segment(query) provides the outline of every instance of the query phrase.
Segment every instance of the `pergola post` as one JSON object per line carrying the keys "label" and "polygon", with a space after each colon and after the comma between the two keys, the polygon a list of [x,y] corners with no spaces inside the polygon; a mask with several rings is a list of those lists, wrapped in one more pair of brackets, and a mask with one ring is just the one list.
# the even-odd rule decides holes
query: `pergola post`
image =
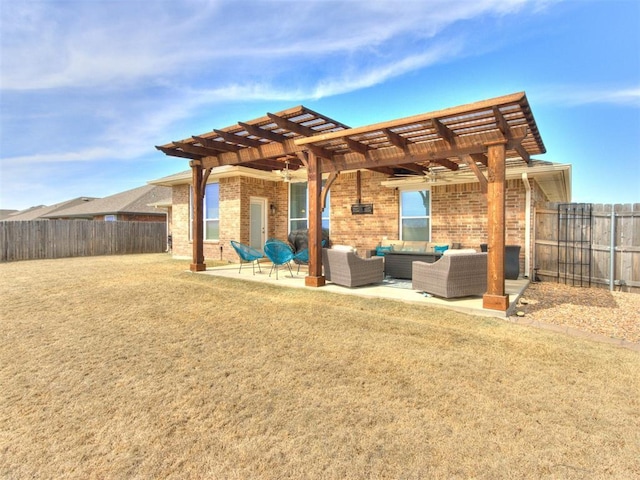
{"label": "pergola post", "polygon": [[307,277],[305,277],[305,286],[319,287],[325,285],[325,278],[322,274],[322,204],[321,200],[322,188],[322,174],[320,166],[320,160],[313,152],[308,151],[308,165],[307,169],[308,175],[309,232],[308,237],[309,259],[309,272]]}
{"label": "pergola post", "polygon": [[193,255],[190,270],[194,272],[202,271],[206,270],[206,264],[204,263],[203,240],[203,228],[204,224],[203,211],[204,189],[203,182],[203,170],[201,161],[191,161],[190,165],[192,169],[193,205],[192,232],[192,251]]}
{"label": "pergola post", "polygon": [[507,311],[509,304],[509,297],[505,292],[505,181],[506,173],[505,156],[506,140],[488,144],[488,162],[487,166],[488,184],[487,191],[488,213],[488,248],[487,291],[483,298],[483,308],[495,310]]}

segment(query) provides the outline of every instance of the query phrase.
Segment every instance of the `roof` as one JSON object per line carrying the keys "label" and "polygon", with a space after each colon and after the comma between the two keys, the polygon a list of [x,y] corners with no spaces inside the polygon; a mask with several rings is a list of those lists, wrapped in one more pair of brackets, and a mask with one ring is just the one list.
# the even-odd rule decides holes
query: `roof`
{"label": "roof", "polygon": [[10,215],[2,220],[6,221],[26,221],[44,218],[51,214],[72,207],[85,204],[94,201],[96,197],[79,197],[49,206],[43,205],[35,206]]}
{"label": "roof", "polygon": [[282,169],[286,161],[293,171],[304,163],[301,154],[308,150],[322,158],[322,172],[363,168],[380,171],[392,175],[429,170],[443,170],[458,171],[486,165],[486,145],[495,142],[506,142],[506,157],[520,163],[530,161],[531,155],[540,154],[546,151],[524,92],[504,96],[451,108],[357,128],[350,128],[344,124],[302,106],[296,107],[256,119],[170,143],[156,148],[168,155],[199,161],[206,168],[224,166],[243,166],[266,171]]}
{"label": "roof", "polygon": [[160,211],[155,207],[149,205],[155,203],[166,203],[171,197],[171,189],[167,187],[151,185],[147,185],[106,197],[94,200],[90,202],[54,212],[45,216],[47,218],[91,218],[98,215],[121,214],[140,214],[165,215],[165,211]]}
{"label": "roof", "polygon": [[0,220],[2,220],[11,215],[19,212],[18,210],[6,209],[0,209]]}

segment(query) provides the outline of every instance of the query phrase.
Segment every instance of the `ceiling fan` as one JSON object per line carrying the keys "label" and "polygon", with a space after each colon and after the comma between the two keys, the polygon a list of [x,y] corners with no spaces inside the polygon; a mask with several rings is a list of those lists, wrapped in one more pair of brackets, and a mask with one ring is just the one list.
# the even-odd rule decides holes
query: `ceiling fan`
{"label": "ceiling fan", "polygon": [[283,169],[281,170],[274,170],[274,173],[276,173],[280,175],[284,183],[290,183],[292,179],[292,173],[293,171],[289,169],[289,161],[290,160],[286,159],[284,161],[285,165]]}
{"label": "ceiling fan", "polygon": [[421,178],[425,181],[430,183],[434,183],[440,180],[447,181],[441,175],[441,174],[436,171],[431,167],[428,166],[423,170],[422,174],[416,172],[412,173],[402,173],[394,175],[397,177],[402,177]]}

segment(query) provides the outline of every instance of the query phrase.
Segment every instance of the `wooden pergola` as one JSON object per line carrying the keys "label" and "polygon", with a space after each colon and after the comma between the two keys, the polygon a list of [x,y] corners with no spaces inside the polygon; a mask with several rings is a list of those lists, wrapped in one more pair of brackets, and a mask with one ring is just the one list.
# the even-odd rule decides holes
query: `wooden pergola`
{"label": "wooden pergola", "polygon": [[[322,286],[325,282],[322,272],[321,239],[321,212],[327,192],[341,171],[368,169],[392,176],[414,172],[437,171],[473,172],[487,197],[488,211],[488,289],[483,298],[483,308],[506,311],[510,302],[505,292],[504,268],[505,262],[505,174],[507,164],[529,163],[531,155],[545,153],[545,149],[525,94],[521,92],[465,105],[361,127],[352,128],[304,107],[300,106],[253,120],[170,143],[156,148],[168,155],[190,159],[194,196],[192,272],[205,270],[203,250],[203,199],[206,182],[212,168],[223,166],[243,166],[266,171],[281,170],[286,163],[293,170],[303,167],[307,169],[309,204],[309,272],[304,282],[309,286]],[[322,186],[323,174],[328,174],[328,181]]]}

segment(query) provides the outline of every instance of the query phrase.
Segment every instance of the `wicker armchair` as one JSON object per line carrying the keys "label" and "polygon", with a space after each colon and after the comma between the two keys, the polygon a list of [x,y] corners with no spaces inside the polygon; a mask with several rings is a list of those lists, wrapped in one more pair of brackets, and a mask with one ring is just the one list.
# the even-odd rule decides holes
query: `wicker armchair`
{"label": "wicker armchair", "polygon": [[323,248],[322,253],[323,259],[324,275],[327,280],[337,284],[349,287],[355,287],[369,284],[382,282],[384,278],[384,261],[383,257],[374,257],[367,259],[360,258],[354,252]]}
{"label": "wicker armchair", "polygon": [[457,255],[445,255],[434,263],[415,261],[412,265],[412,289],[426,292],[440,297],[449,298],[476,295],[483,295],[487,289],[487,253],[470,253]]}

